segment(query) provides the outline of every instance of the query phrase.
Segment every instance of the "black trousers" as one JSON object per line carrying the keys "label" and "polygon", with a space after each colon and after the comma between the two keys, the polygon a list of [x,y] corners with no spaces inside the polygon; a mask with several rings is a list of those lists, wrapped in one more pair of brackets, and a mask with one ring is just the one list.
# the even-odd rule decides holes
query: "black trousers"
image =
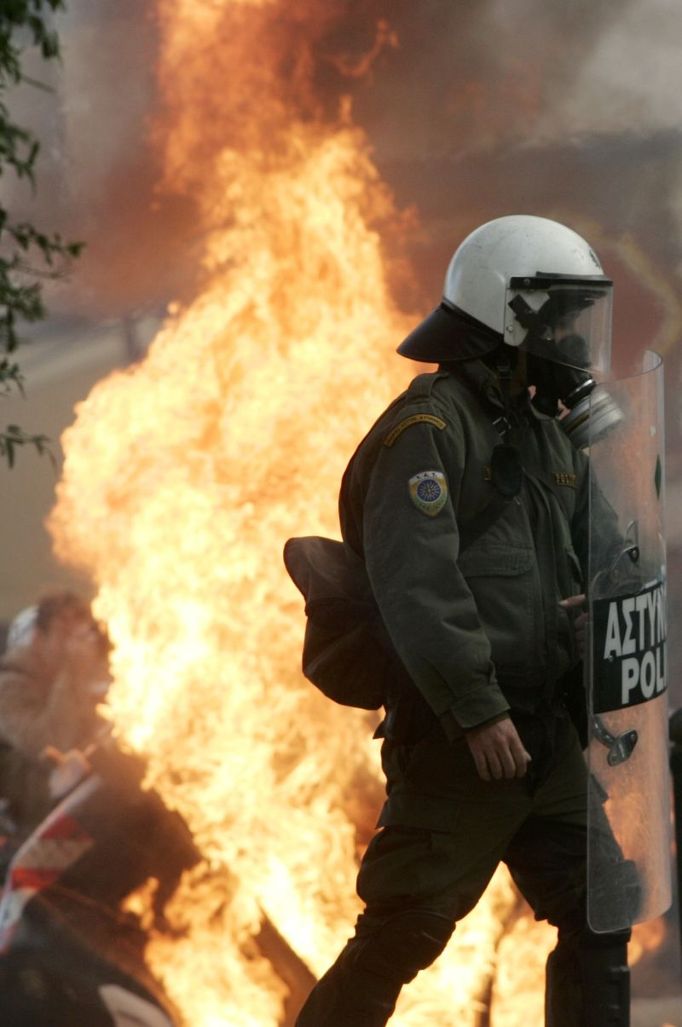
{"label": "black trousers", "polygon": [[[411,825],[389,824],[370,842],[358,875],[358,893],[367,906],[356,923],[355,933],[335,963],[312,992],[297,1021],[297,1027],[382,1027],[390,1018],[402,986],[439,956],[459,920],[476,905],[501,860],[539,919],[545,919],[558,928],[558,943],[548,962],[546,997],[546,1024],[551,1027],[627,1027],[629,1002],[626,948],[629,933],[593,935],[586,920],[586,819],[587,769],[574,728],[566,721],[557,745],[556,758],[542,781],[531,789],[525,780],[485,782],[480,779],[463,747],[461,766],[447,798],[449,831],[439,831]],[[619,856],[614,842],[614,860]]]}

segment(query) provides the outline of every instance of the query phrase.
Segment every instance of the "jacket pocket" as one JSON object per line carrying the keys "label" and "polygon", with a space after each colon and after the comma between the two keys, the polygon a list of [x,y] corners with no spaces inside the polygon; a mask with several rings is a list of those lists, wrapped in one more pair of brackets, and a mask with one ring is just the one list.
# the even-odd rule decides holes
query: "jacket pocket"
{"label": "jacket pocket", "polygon": [[535,553],[532,548],[487,543],[472,546],[462,554],[459,563],[460,570],[472,593],[482,626],[491,644],[492,658],[500,677],[504,676],[505,671],[516,674],[540,669],[541,663],[539,636],[543,623],[541,591]]}

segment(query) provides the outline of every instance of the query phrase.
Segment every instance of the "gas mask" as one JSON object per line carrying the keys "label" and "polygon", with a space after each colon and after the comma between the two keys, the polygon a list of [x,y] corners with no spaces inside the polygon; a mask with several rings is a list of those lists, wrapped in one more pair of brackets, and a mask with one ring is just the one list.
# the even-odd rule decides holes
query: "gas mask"
{"label": "gas mask", "polygon": [[576,352],[576,362],[571,364],[561,363],[548,357],[541,357],[533,352],[527,355],[527,369],[528,383],[536,388],[532,403],[539,412],[549,417],[558,417],[561,427],[578,449],[583,449],[591,442],[598,441],[622,422],[624,414],[603,387],[598,387],[590,369],[583,357],[587,352],[586,342],[581,336],[573,335],[563,340],[564,349],[572,346]]}
{"label": "gas mask", "polygon": [[603,436],[623,421],[622,412],[603,387],[597,385],[597,379],[608,374],[610,359],[611,282],[605,278],[575,279],[563,275],[538,275],[532,278],[511,278],[507,294],[508,317],[505,326],[505,342],[526,353],[528,383],[536,388],[532,403],[541,414],[559,418],[560,426],[579,450]]}

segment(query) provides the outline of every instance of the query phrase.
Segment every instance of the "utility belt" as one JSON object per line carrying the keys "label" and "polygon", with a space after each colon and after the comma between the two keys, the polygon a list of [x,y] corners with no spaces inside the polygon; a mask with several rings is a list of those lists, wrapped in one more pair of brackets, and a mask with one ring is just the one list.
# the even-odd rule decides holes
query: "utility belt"
{"label": "utility belt", "polygon": [[561,707],[561,690],[558,683],[549,682],[546,674],[538,673],[523,675],[498,675],[498,686],[512,709],[522,711],[526,713],[549,714]]}
{"label": "utility belt", "polygon": [[[548,722],[569,715],[582,735],[584,730],[580,717],[584,718],[585,702],[582,687],[581,666],[565,674],[558,682],[548,682],[547,674],[539,673],[511,675],[504,674],[498,677],[498,684],[512,711],[512,715],[517,714],[520,719],[532,718]],[[386,716],[377,729],[374,737],[388,739],[396,744],[409,745],[415,744],[433,729],[438,719],[416,686],[404,678],[395,682],[394,687],[390,688],[386,703]]]}
{"label": "utility belt", "polygon": [[528,731],[533,735],[537,727],[543,725],[542,732],[552,731],[558,720],[570,718],[576,728],[583,749],[587,744],[586,700],[583,683],[582,664],[578,664],[556,681],[548,680],[545,675],[533,675],[521,677],[509,677],[502,675],[499,681],[500,687],[511,708],[511,715],[522,736]]}

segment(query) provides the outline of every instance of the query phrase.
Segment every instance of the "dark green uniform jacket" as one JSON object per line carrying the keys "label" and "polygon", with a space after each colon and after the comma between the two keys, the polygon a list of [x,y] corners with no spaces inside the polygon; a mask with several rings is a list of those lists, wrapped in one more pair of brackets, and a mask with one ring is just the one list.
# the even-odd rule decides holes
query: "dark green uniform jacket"
{"label": "dark green uniform jacket", "polygon": [[[450,735],[482,723],[513,707],[535,709],[578,661],[568,615],[558,601],[582,591],[587,542],[587,460],[570,443],[555,420],[537,415],[524,397],[510,439],[519,452],[524,473],[519,494],[503,504],[491,479],[491,455],[502,439],[493,422],[505,411],[496,376],[482,361],[469,361],[455,373],[445,371],[419,376],[379,419],[355,452],[344,477],[340,498],[341,533],[352,549],[364,558],[374,593],[390,638],[413,681],[435,715],[451,725]],[[460,552],[461,539],[496,500],[499,511],[486,530]]]}

